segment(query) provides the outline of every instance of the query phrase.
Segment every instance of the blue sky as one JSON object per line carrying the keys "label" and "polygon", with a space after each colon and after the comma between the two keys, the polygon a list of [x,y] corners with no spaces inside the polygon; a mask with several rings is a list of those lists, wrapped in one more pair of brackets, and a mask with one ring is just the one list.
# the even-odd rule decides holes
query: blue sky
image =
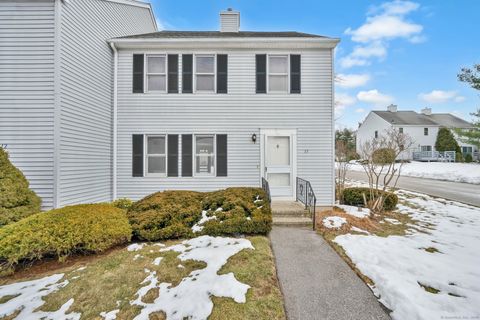
{"label": "blue sky", "polygon": [[341,42],[337,48],[335,70],[337,76],[336,93],[337,100],[336,107],[337,127],[357,128],[357,123],[365,117],[369,110],[385,109],[388,104],[393,103],[398,105],[399,110],[419,110],[425,107],[432,107],[432,112],[451,112],[470,121],[470,113],[480,106],[480,99],[477,93],[465,84],[458,82],[456,76],[461,67],[480,63],[480,41],[478,17],[480,10],[480,0],[383,1],[350,0],[346,1],[307,1],[211,0],[197,1],[151,0],[160,27],[169,30],[219,30],[218,11],[231,7],[241,12],[241,29],[263,31],[299,31],[341,38]]}

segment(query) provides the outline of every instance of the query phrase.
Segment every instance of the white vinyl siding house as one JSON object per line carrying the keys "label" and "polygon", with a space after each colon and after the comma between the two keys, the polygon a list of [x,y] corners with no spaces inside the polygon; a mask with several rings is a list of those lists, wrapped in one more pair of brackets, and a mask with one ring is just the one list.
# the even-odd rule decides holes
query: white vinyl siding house
{"label": "white vinyl siding house", "polygon": [[[194,39],[185,39],[162,41],[135,39],[136,44],[130,43],[128,37],[111,40],[118,49],[117,172],[117,196],[138,199],[153,192],[170,189],[188,189],[206,191],[233,186],[259,186],[262,176],[270,180],[270,186],[275,196],[275,185],[279,184],[278,195],[292,198],[295,194],[295,178],[300,177],[310,181],[317,197],[317,205],[330,207],[334,201],[333,133],[333,48],[338,40],[326,38],[329,46],[311,45],[311,40],[275,38],[266,42],[255,38],[243,38],[241,43],[227,37],[223,43],[213,37],[204,39],[199,43]],[[182,93],[182,76],[178,77],[178,93],[172,94],[163,92],[146,90],[142,93],[133,93],[132,82],[134,54],[147,57],[178,55],[178,73],[182,74],[182,55],[193,55],[193,93]],[[140,177],[132,175],[132,135],[154,136],[159,135],[178,135],[178,176],[161,176],[146,174]],[[227,135],[227,162],[228,172],[226,176],[216,176],[215,138],[219,135]],[[228,82],[226,95],[216,93],[216,58],[220,54],[228,56]],[[188,165],[194,167],[192,176],[182,176],[182,139],[184,135],[193,135],[193,163]],[[267,93],[256,93],[256,54],[267,54]],[[299,55],[301,59],[301,94],[290,93],[290,55]],[[267,162],[266,153],[267,136],[280,148],[288,148],[286,166]],[[198,148],[200,138],[206,140],[201,143],[209,146]],[[198,79],[204,76],[212,79]],[[253,136],[258,137],[254,143]]]}
{"label": "white vinyl siding house", "polygon": [[131,0],[91,0],[73,1],[51,0],[0,0],[0,144],[6,145],[12,162],[24,172],[32,187],[42,199],[42,207],[46,209],[69,204],[112,200],[112,120],[113,72],[113,53],[107,41],[111,37],[156,31],[156,26],[150,5]]}

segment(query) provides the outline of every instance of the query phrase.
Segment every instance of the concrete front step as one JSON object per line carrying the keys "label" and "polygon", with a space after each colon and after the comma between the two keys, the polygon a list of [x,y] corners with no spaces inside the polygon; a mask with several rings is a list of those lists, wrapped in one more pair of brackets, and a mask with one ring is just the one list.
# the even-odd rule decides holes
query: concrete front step
{"label": "concrete front step", "polygon": [[312,219],[307,217],[298,217],[300,216],[292,217],[287,217],[274,215],[272,219],[273,219],[273,225],[280,226],[296,226],[294,227],[303,226],[312,226]]}

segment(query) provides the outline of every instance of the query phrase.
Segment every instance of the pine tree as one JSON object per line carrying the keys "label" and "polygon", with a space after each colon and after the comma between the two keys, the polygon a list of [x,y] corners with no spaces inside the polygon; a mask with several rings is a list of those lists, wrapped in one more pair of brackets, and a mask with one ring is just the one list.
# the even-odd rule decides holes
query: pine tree
{"label": "pine tree", "polygon": [[[471,113],[471,115],[476,118],[473,122],[474,127],[471,129],[464,130],[459,129],[455,131],[463,142],[477,146],[480,150],[480,108],[478,108],[476,112]],[[480,90],[480,64],[476,64],[471,68],[462,68],[458,76],[459,81],[467,83],[475,90]]]}
{"label": "pine tree", "polygon": [[10,161],[8,157],[8,153],[0,146],[0,227],[10,223],[15,222],[25,217],[40,211],[41,200],[29,187],[29,183],[21,171],[14,166]]}
{"label": "pine tree", "polygon": [[448,151],[455,151],[456,153],[456,160],[457,162],[461,162],[463,160],[461,151],[460,147],[453,134],[448,128],[439,128],[435,144],[435,148],[436,150],[441,152]]}

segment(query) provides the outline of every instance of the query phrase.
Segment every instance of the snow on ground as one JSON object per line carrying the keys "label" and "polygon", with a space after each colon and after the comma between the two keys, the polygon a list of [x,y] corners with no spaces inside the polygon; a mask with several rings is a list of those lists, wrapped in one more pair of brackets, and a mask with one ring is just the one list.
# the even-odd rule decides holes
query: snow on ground
{"label": "snow on ground", "polygon": [[61,306],[59,310],[51,312],[41,311],[36,310],[46,302],[42,298],[50,294],[67,285],[70,281],[66,280],[59,282],[64,276],[64,274],[55,274],[43,278],[0,286],[0,298],[9,296],[14,297],[6,302],[1,304],[0,311],[0,318],[7,317],[20,310],[19,314],[15,317],[18,319],[46,319],[59,320],[66,319],[73,320],[80,319],[80,314],[76,313],[66,313],[75,300],[71,299]]}
{"label": "snow on ground", "polygon": [[[214,307],[210,296],[229,297],[238,303],[246,303],[246,292],[251,287],[236,280],[233,273],[219,275],[218,272],[230,257],[245,249],[254,249],[250,241],[246,239],[240,239],[221,237],[202,236],[190,240],[186,240],[179,244],[162,249],[162,251],[174,251],[180,253],[178,258],[183,261],[190,260],[203,261],[208,265],[203,269],[194,270],[175,287],[171,287],[171,283],[160,283],[154,271],[144,270],[148,274],[142,284],[146,284],[137,292],[137,298],[130,303],[142,307],[141,312],[135,319],[143,319],[148,320],[150,313],[164,311],[167,319],[207,319]],[[159,288],[159,296],[151,303],[142,302],[142,297],[152,288]]]}
{"label": "snow on ground", "polygon": [[[191,228],[194,233],[196,233],[202,231],[204,227],[201,225],[210,220],[216,219],[216,217],[215,215],[209,216],[207,216],[207,212],[209,211],[203,210],[202,211],[202,218]],[[218,208],[217,211],[221,211],[220,208]]]}
{"label": "snow on ground", "polygon": [[[408,176],[449,181],[470,183],[475,184],[480,184],[480,165],[472,163],[462,163],[426,162],[415,162],[406,163],[402,166],[401,175]],[[363,168],[359,163],[352,162],[350,169],[354,171],[359,171],[364,172]]]}
{"label": "snow on ground", "polygon": [[116,309],[109,312],[101,312],[100,315],[103,319],[108,320],[115,320],[117,316],[117,314],[120,310],[118,309]]}
{"label": "snow on ground", "polygon": [[142,249],[146,244],[147,243],[132,243],[134,244],[130,244],[127,248],[128,251],[138,251]]}
{"label": "snow on ground", "polygon": [[158,257],[154,259],[153,264],[157,266],[161,264],[160,263],[163,258],[164,257]]}
{"label": "snow on ground", "polygon": [[[480,208],[441,199],[436,199],[426,195],[410,192],[398,191],[400,201],[406,201],[408,205],[398,205],[399,212],[410,215],[417,223],[409,229],[406,236],[393,236],[385,237],[347,234],[336,237],[334,241],[343,247],[346,253],[360,271],[375,283],[372,289],[386,307],[392,310],[392,319],[477,319],[480,314],[480,255],[478,251],[480,244]],[[440,290],[437,294],[426,292],[425,286]]]}
{"label": "snow on ground", "polygon": [[339,228],[344,224],[346,223],[346,219],[342,217],[336,216],[328,216],[330,217],[325,217],[322,222],[325,227],[330,229]]}
{"label": "snow on ground", "polygon": [[370,214],[370,210],[367,208],[363,208],[354,206],[337,204],[335,206],[341,209],[346,213],[353,216],[360,218],[364,218],[369,216]]}
{"label": "snow on ground", "polygon": [[360,233],[369,234],[370,234],[369,232],[360,228],[353,226],[352,226],[350,230],[353,231]]}

